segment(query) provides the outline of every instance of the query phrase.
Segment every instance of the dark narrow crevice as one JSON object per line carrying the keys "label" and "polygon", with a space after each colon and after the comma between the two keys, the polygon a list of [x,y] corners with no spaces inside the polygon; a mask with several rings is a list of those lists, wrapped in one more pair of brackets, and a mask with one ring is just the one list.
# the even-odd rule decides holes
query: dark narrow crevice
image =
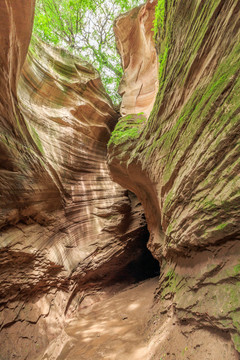
{"label": "dark narrow crevice", "polygon": [[[138,249],[138,255],[135,259],[128,263],[128,264],[125,268],[126,276],[132,277],[136,282],[141,281],[158,276],[159,276],[160,272],[160,266],[158,261],[153,257],[152,253],[148,250],[147,245],[150,235],[147,227],[146,220],[143,210],[141,216],[142,220],[141,221],[146,224],[143,228],[141,236],[138,239],[137,247]],[[133,209],[140,205],[142,208],[142,206],[135,194],[128,190],[128,197],[131,203]]]}
{"label": "dark narrow crevice", "polygon": [[126,268],[126,273],[130,274],[136,281],[140,281],[159,276],[160,272],[160,268],[159,263],[152,255],[150,251],[145,247],[142,252],[138,259],[129,263]]}
{"label": "dark narrow crevice", "polygon": [[160,268],[159,263],[153,256],[147,247],[147,243],[149,238],[149,233],[146,226],[142,232],[142,237],[138,238],[134,245],[136,245],[130,249],[136,253],[135,258],[125,265],[119,272],[115,277],[115,282],[121,282],[134,283],[158,276],[159,276],[160,272]]}

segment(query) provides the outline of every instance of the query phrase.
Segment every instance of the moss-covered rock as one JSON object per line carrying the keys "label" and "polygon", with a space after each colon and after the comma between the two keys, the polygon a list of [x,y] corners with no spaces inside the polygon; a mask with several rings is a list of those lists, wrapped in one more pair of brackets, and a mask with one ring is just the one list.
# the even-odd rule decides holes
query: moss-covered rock
{"label": "moss-covered rock", "polygon": [[[171,1],[159,0],[155,10],[154,33],[159,62],[158,78],[159,82],[159,90],[151,113],[138,135],[136,130],[133,142],[116,142],[110,138],[109,163],[113,178],[124,186],[134,191],[143,203],[151,236],[148,245],[153,254],[163,263],[167,258],[167,265],[163,266],[160,284],[159,299],[168,312],[171,303],[180,321],[225,332],[231,334],[235,347],[239,352],[239,316],[240,202],[240,165],[239,161],[240,119],[239,97],[240,89],[240,31],[239,24],[240,10],[239,1],[213,0],[209,1],[185,0]],[[125,137],[123,126],[121,137]]]}
{"label": "moss-covered rock", "polygon": [[[121,125],[121,139],[127,139],[131,130],[136,145],[127,144],[117,140],[117,131],[113,133],[109,143],[118,147],[111,146],[109,153],[109,164],[113,163],[116,169],[116,162],[114,158],[115,151],[121,164],[118,170],[119,181],[127,187],[135,188],[139,195],[143,189],[135,187],[134,180],[121,180],[120,167],[125,176],[133,168],[141,173],[143,178],[147,178],[149,183],[154,184],[151,192],[157,196],[154,200],[142,195],[145,208],[150,209],[146,216],[158,218],[157,224],[151,223],[152,230],[159,228],[166,234],[165,251],[181,251],[186,247],[204,247],[229,236],[234,237],[239,231],[239,206],[240,202],[239,181],[239,138],[240,130],[239,97],[240,88],[239,71],[240,56],[238,19],[239,9],[237,2],[213,1],[206,2],[164,1],[160,0],[156,8],[156,15],[154,25],[155,36],[159,57],[159,89],[153,109],[148,119],[141,127],[141,131],[137,131],[137,123],[135,128]],[[152,215],[149,203],[158,202],[159,214],[155,216],[156,206]]]}

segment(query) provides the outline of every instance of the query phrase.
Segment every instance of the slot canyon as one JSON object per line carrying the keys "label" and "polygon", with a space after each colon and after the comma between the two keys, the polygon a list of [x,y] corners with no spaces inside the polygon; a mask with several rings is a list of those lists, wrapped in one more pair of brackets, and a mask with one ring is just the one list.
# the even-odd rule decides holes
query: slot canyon
{"label": "slot canyon", "polygon": [[117,18],[114,24],[117,49],[121,57],[123,72],[119,90],[122,100],[119,108],[113,104],[103,85],[98,71],[89,63],[63,49],[46,44],[32,35],[35,0],[2,0],[0,4],[0,300],[0,360],[240,360],[240,177],[239,147],[240,137],[240,0],[149,0]]}

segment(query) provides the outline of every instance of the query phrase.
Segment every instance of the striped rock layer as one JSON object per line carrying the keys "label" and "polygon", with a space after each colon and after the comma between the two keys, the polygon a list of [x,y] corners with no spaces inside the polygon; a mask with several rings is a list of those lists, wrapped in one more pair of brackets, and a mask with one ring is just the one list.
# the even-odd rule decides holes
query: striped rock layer
{"label": "striped rock layer", "polygon": [[[151,0],[141,9],[142,13],[156,12],[153,30],[157,51],[159,89],[150,115],[144,112],[123,113],[110,138],[108,150],[108,159],[113,179],[136,194],[143,205],[150,234],[149,249],[162,265],[158,297],[161,314],[173,312],[171,318],[178,327],[173,326],[169,332],[170,339],[161,341],[163,352],[171,354],[171,359],[175,359],[172,351],[181,333],[187,334],[186,347],[194,352],[185,354],[190,359],[202,359],[205,350],[196,352],[200,345],[194,337],[199,329],[205,332],[200,348],[204,349],[207,339],[211,344],[209,359],[217,359],[219,350],[222,358],[238,358],[236,351],[240,352],[240,323],[239,300],[240,271],[239,170],[240,111],[239,107],[240,75],[240,1],[205,1],[191,0],[167,1],[159,0],[155,9]],[[128,66],[125,61],[126,54],[131,53],[131,42],[125,41],[125,32],[130,33],[141,24],[138,17],[132,18],[129,12],[115,24],[120,34],[118,48],[126,67],[124,83],[128,84]],[[139,48],[145,49],[146,42],[139,37]],[[142,84],[140,66],[138,61],[138,83]],[[153,51],[150,46],[149,52],[142,57],[149,56]],[[147,79],[153,85],[156,78]],[[122,93],[128,93],[123,84]],[[233,343],[235,350],[229,348]]]}
{"label": "striped rock layer", "polygon": [[[103,87],[98,72],[89,64],[59,49],[54,49],[33,38],[28,52],[33,20],[34,1],[20,2],[4,1],[0,7],[0,42],[1,46],[0,57],[1,70],[0,83],[0,195],[1,202],[0,217],[0,325],[1,359],[36,359],[38,354],[62,331],[64,320],[77,311],[86,294],[114,281],[122,281],[128,274],[128,265],[140,259],[146,249],[147,233],[142,207],[135,196],[111,180],[106,160],[107,143],[119,115],[113,108],[112,104]],[[63,332],[62,339],[56,348],[59,353],[68,336]]]}

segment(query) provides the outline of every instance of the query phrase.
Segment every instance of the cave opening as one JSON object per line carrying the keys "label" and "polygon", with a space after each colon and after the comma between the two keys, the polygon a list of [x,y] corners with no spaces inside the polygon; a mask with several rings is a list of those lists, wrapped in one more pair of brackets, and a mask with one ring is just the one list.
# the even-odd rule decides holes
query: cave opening
{"label": "cave opening", "polygon": [[159,276],[160,272],[160,268],[159,263],[153,256],[146,246],[142,250],[142,252],[139,257],[135,260],[129,263],[126,268],[126,272],[132,276],[135,280],[137,282],[138,282],[151,278],[158,276]]}
{"label": "cave opening", "polygon": [[119,270],[114,277],[116,282],[131,283],[137,283],[160,275],[160,266],[158,260],[155,259],[147,246],[149,240],[150,234],[148,230],[147,223],[143,207],[140,200],[138,198],[131,190],[127,190],[127,194],[130,204],[130,211],[124,218],[121,225],[121,232],[127,235],[129,233],[129,229],[134,220],[138,218],[138,225],[133,236],[132,233],[132,241],[128,241],[123,254],[119,259],[124,265],[117,266]]}
{"label": "cave opening", "polygon": [[[101,284],[101,286],[120,286],[120,288],[159,276],[160,272],[160,266],[158,260],[155,259],[147,247],[147,245],[149,238],[149,232],[146,223],[144,214],[141,214],[145,225],[140,228],[132,239],[132,241],[127,241],[127,245],[123,248],[101,267],[99,267],[94,271],[88,273],[84,279],[84,285],[87,289],[89,283]],[[126,238],[122,240],[126,242]]]}
{"label": "cave opening", "polygon": [[147,245],[149,238],[149,233],[146,226],[143,231],[141,235],[129,250],[135,252],[134,258],[123,267],[115,277],[115,282],[127,282],[127,284],[140,282],[160,275],[160,266],[158,261],[154,258],[152,254],[147,247]]}

